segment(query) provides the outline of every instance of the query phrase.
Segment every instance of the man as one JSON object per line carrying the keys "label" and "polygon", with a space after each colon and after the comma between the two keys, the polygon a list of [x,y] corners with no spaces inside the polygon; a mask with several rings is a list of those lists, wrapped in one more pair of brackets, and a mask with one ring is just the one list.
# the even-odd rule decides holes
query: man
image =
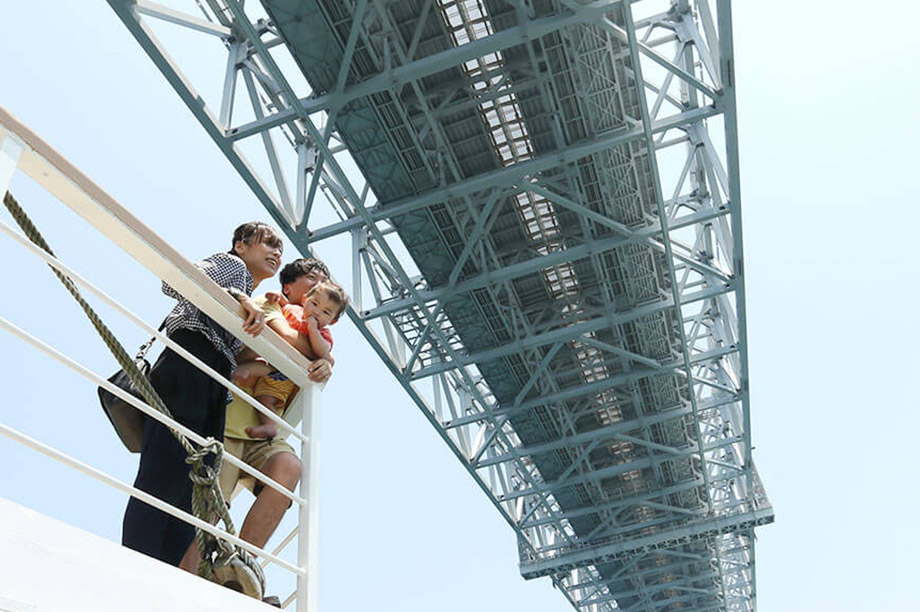
{"label": "man", "polygon": [[[283,440],[253,439],[246,431],[246,427],[257,421],[255,409],[236,396],[228,406],[225,436],[225,450],[293,492],[301,477],[302,464],[291,446]],[[228,501],[239,481],[250,485],[256,498],[243,523],[239,535],[243,539],[263,549],[291,504],[289,499],[274,489],[253,481],[250,477],[228,462],[224,462],[220,476],[221,489]],[[300,258],[284,266],[279,275],[283,294],[288,301],[299,304],[314,286],[328,279],[329,273],[327,267],[320,260]],[[279,303],[262,296],[255,299],[265,314],[265,324],[295,348],[302,350],[302,344],[307,341],[304,336],[290,326],[283,314]],[[332,359],[318,359],[311,362],[307,378],[316,383],[325,382],[331,375]],[[182,561],[181,567],[193,573],[197,571],[198,557],[197,545],[193,542]],[[234,382],[247,388],[259,377],[238,370],[234,375]],[[238,356],[241,364],[245,358]]]}

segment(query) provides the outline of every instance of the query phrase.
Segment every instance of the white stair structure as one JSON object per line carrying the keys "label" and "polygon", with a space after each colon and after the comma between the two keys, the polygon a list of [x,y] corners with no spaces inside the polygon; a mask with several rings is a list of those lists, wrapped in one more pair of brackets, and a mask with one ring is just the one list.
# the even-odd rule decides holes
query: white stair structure
{"label": "white stair structure", "polygon": [[6,553],[0,557],[0,612],[81,612],[191,610],[202,612],[254,612],[274,609],[265,604],[197,577],[107,540],[4,499],[0,497],[0,549]]}

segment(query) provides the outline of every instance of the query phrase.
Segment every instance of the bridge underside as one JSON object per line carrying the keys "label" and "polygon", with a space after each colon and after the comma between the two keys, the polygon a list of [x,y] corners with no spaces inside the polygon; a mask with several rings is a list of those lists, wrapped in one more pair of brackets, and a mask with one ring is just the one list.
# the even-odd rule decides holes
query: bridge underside
{"label": "bridge underside", "polygon": [[[300,249],[348,233],[354,242],[354,321],[518,535],[523,577],[550,576],[576,608],[584,610],[755,610],[753,528],[774,518],[751,458],[730,13],[728,2],[585,2],[546,0],[262,0],[268,21],[253,21],[236,0],[207,0],[220,35],[231,52],[230,73],[244,73],[256,111],[254,121],[231,126],[229,111],[216,120],[195,109],[195,93],[169,79]],[[241,160],[235,142],[272,131],[284,133],[298,152],[296,195],[275,197]],[[283,43],[313,91],[299,100],[268,53]],[[168,77],[170,68],[126,2],[109,1]],[[317,194],[326,195],[340,221],[306,229]],[[336,161],[336,146],[346,148],[367,184],[358,189]],[[222,109],[233,106],[232,86],[224,92]]]}

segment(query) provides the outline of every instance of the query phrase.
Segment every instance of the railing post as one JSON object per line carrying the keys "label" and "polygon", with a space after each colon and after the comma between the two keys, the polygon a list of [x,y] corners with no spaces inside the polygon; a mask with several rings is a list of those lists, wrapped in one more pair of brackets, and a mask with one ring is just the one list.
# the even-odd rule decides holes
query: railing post
{"label": "railing post", "polygon": [[295,401],[301,402],[302,418],[302,431],[305,438],[301,443],[301,458],[303,463],[300,486],[300,495],[307,501],[306,505],[299,508],[298,554],[298,566],[305,570],[305,574],[298,577],[297,584],[296,612],[317,612],[318,526],[318,497],[319,485],[318,472],[319,468],[318,421],[317,401],[318,393],[315,385],[310,385],[301,391]]}
{"label": "railing post", "polygon": [[0,198],[3,198],[8,189],[17,168],[20,157],[24,149],[24,142],[14,134],[8,133],[0,137]]}

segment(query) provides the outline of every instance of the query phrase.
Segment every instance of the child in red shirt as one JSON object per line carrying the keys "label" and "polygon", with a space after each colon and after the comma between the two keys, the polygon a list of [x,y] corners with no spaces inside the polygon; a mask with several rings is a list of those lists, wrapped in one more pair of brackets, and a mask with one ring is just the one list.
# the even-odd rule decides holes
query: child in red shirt
{"label": "child in red shirt", "polygon": [[[323,281],[314,286],[305,296],[302,305],[286,304],[282,306],[282,312],[289,325],[308,340],[309,350],[302,353],[309,359],[330,359],[333,342],[328,326],[334,324],[347,307],[348,299],[343,289],[338,285],[330,281]],[[275,412],[279,414],[297,387],[280,372],[275,371],[258,379],[253,389],[255,399]],[[246,433],[254,439],[273,438],[278,434],[278,425],[261,413],[257,413],[260,424],[246,429]]]}

